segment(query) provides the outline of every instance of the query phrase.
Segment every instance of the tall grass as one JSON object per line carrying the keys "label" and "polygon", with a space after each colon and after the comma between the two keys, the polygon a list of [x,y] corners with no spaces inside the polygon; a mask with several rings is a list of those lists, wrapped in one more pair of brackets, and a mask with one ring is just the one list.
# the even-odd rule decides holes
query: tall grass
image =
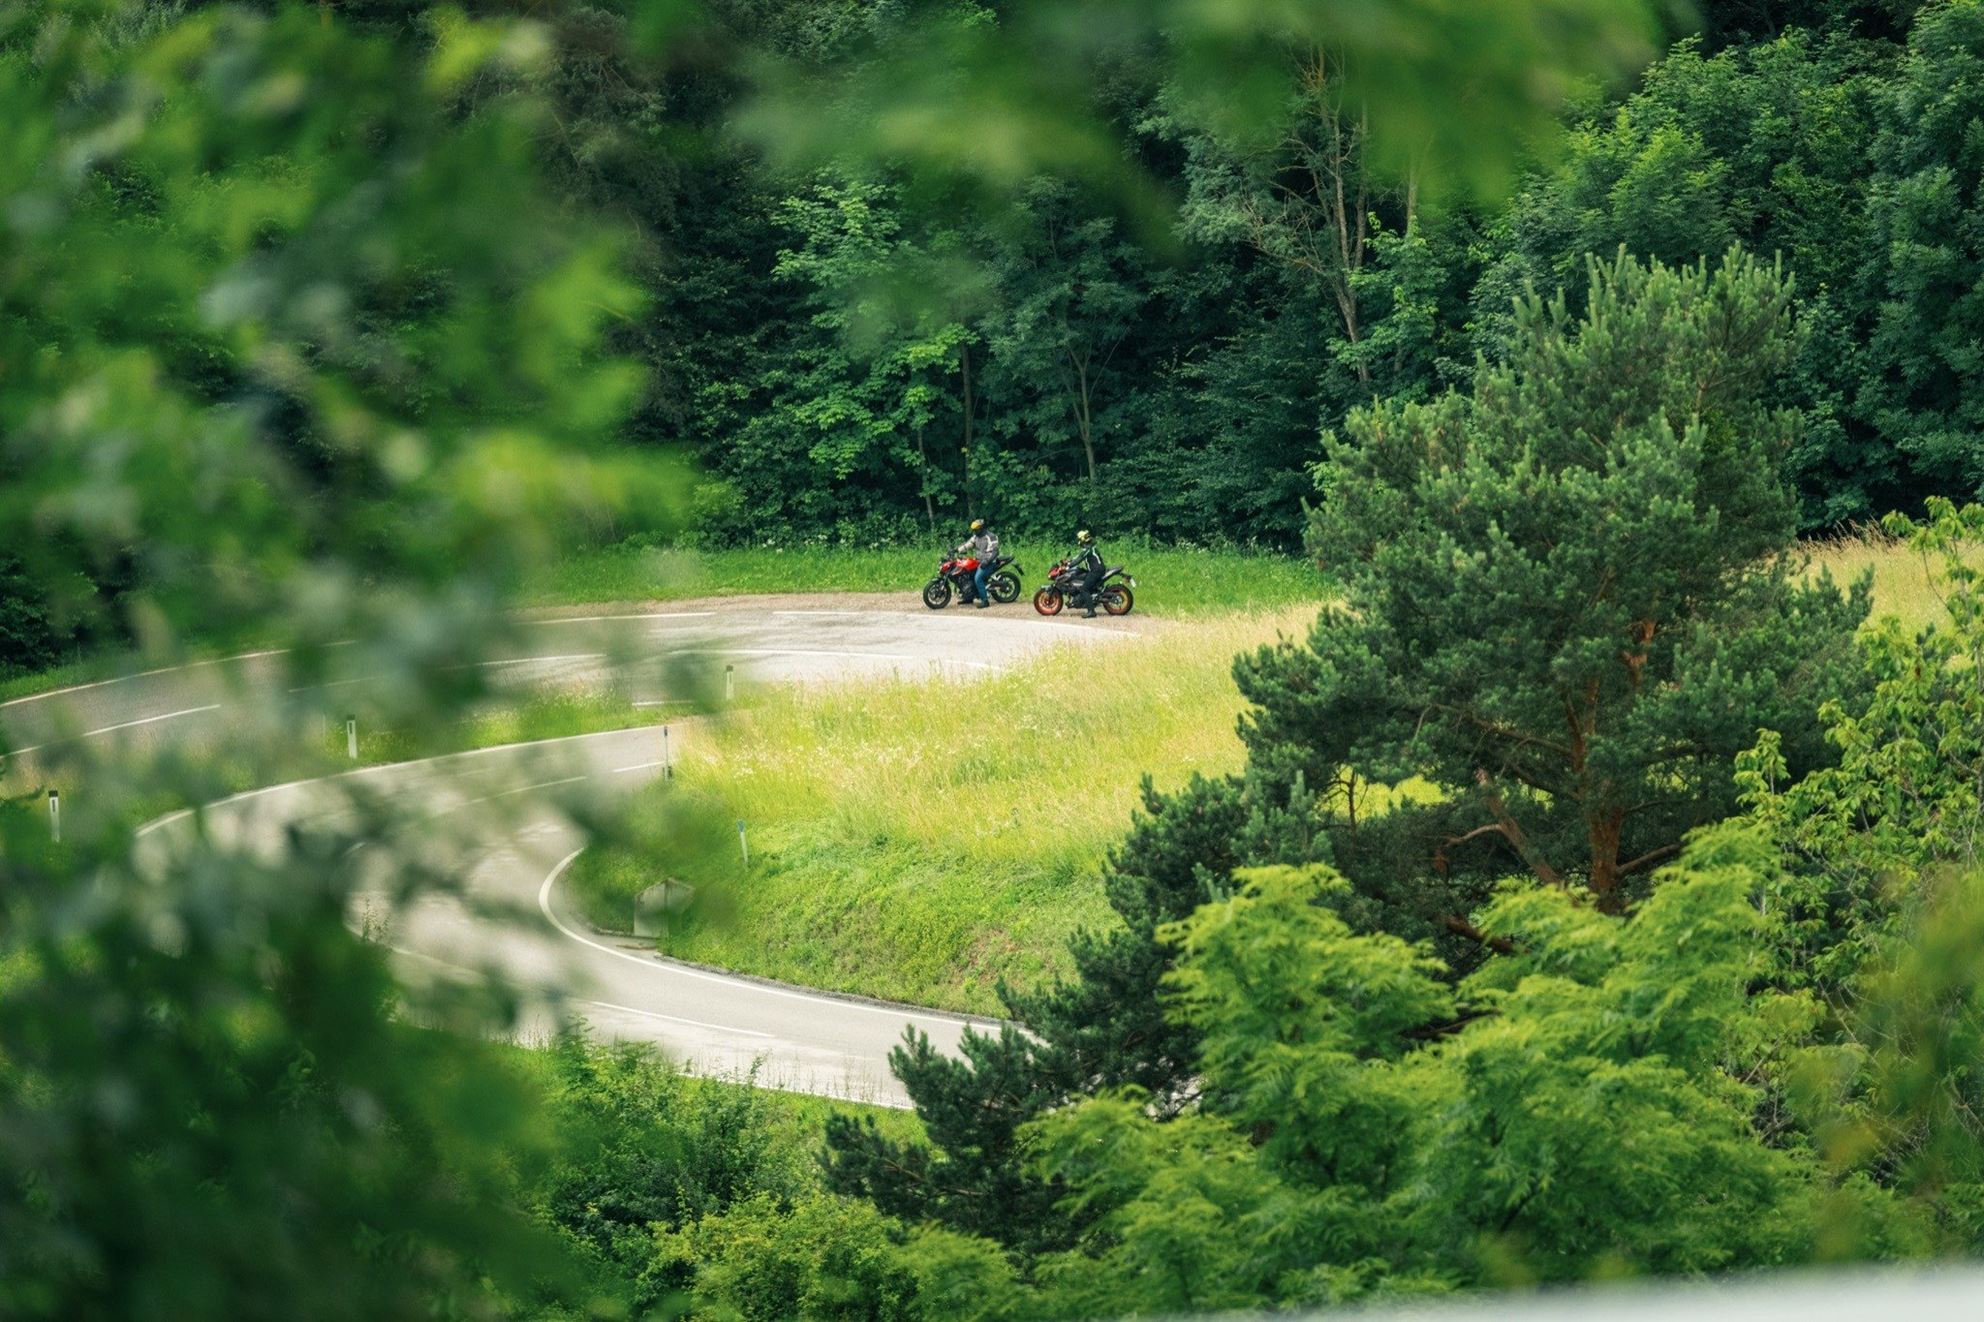
{"label": "tall grass", "polygon": [[[1872,573],[1873,616],[1894,615],[1907,625],[1916,628],[1941,619],[1945,611],[1942,595],[1930,579],[1930,563],[1878,528],[1864,528],[1808,544],[1813,574],[1823,570],[1843,585]],[[1984,548],[1975,549],[1970,558],[1974,561],[1984,560]]]}
{"label": "tall grass", "polygon": [[[697,551],[624,545],[579,554],[547,568],[529,595],[535,605],[667,599],[712,595],[845,591],[898,593],[910,604],[933,572],[945,544],[940,539],[927,548],[761,547]],[[1313,564],[1303,558],[1256,551],[1196,549],[1117,540],[1102,547],[1110,563],[1125,563],[1138,580],[1138,610],[1158,615],[1191,615],[1284,605],[1320,599],[1326,589]],[[1028,595],[1044,580],[1049,565],[1069,548],[1044,542],[1023,541],[1005,546],[1025,568],[1024,587]]]}
{"label": "tall grass", "polygon": [[[674,787],[652,788],[636,814],[660,822],[672,811],[654,800],[689,792],[746,825],[753,863],[739,875],[735,843],[719,861],[687,862],[677,874],[704,887],[706,900],[664,940],[664,949],[683,957],[812,985],[971,1011],[997,1011],[996,981],[1033,984],[1067,971],[1063,941],[1077,927],[1110,921],[1099,880],[1106,852],[1126,831],[1146,768],[1161,788],[1178,786],[1193,772],[1224,774],[1243,761],[1234,725],[1242,704],[1229,675],[1234,653],[1308,627],[1313,611],[1290,607],[1193,621],[1147,636],[1055,650],[988,680],[891,683],[779,693],[687,749]],[[612,907],[659,878],[638,851],[600,850],[583,857],[572,879],[583,902]]]}

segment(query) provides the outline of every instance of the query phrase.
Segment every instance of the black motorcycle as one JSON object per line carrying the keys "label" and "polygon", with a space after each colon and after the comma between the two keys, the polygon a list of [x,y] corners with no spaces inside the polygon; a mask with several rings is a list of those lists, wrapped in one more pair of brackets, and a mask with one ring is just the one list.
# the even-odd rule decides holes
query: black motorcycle
{"label": "black motorcycle", "polygon": [[1098,608],[1112,616],[1127,615],[1133,607],[1136,582],[1121,565],[1109,566],[1092,591],[1082,591],[1073,585],[1073,560],[1064,558],[1050,569],[1048,583],[1036,591],[1033,600],[1034,609],[1043,616],[1057,616],[1067,604],[1081,609]]}
{"label": "black motorcycle", "polygon": [[[936,573],[922,590],[922,601],[931,610],[944,609],[956,595],[962,597],[970,587],[979,565],[978,559],[954,552],[943,557]],[[1009,604],[1017,600],[1021,590],[1020,574],[1025,572],[1012,556],[994,556],[986,583],[987,593],[994,602]]]}

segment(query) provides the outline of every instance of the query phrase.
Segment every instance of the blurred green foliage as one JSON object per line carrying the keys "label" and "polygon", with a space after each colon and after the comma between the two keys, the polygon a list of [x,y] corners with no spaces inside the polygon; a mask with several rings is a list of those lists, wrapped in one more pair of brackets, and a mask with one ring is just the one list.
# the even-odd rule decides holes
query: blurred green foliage
{"label": "blurred green foliage", "polygon": [[[665,470],[616,448],[638,375],[599,346],[602,326],[639,305],[613,236],[543,190],[535,162],[536,99],[511,87],[544,49],[536,27],[436,11],[422,46],[359,34],[319,11],[31,2],[0,13],[0,503],[11,590],[59,620],[133,634],[154,659],[248,619],[265,638],[295,644],[271,689],[246,691],[220,748],[144,755],[65,748],[48,773],[81,786],[54,844],[35,796],[7,801],[0,823],[0,1312],[19,1317],[485,1314],[537,1293],[586,1298],[559,1240],[528,1215],[525,1192],[555,1149],[534,1092],[475,1040],[511,1021],[514,997],[495,986],[401,988],[384,951],[347,927],[360,840],[399,894],[457,884],[444,829],[411,827],[397,806],[356,793],[348,815],[297,826],[274,854],[196,817],[139,836],[140,817],[217,797],[236,775],[267,785],[320,762],[291,733],[333,700],[315,687],[334,639],[377,670],[377,709],[408,731],[444,728],[484,691],[470,660],[506,627],[495,612],[519,574],[593,518],[639,496],[667,517]],[[469,115],[461,98],[476,80],[494,80]]]}
{"label": "blurred green foliage", "polygon": [[535,182],[536,101],[522,94],[480,96],[476,115],[459,114],[466,87],[542,59],[542,35],[529,25],[475,25],[436,10],[421,48],[353,33],[297,5],[260,17],[225,7],[180,16],[154,6],[44,4],[9,8],[0,86],[11,130],[3,149],[9,238],[0,275],[0,358],[13,366],[1,400],[0,538],[20,564],[13,587],[66,624],[165,646],[173,635],[219,631],[242,617],[278,617],[306,591],[314,608],[301,623],[319,639],[357,613],[390,611],[392,585],[459,585],[466,564],[496,593],[595,519],[638,502],[662,525],[674,503],[667,467],[614,445],[639,380],[632,363],[597,352],[602,329],[640,306],[615,237]]}

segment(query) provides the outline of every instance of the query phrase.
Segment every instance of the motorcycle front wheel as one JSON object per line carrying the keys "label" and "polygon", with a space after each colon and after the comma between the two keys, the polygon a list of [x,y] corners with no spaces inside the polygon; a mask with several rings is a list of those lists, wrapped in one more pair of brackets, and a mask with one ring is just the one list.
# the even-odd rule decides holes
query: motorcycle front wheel
{"label": "motorcycle front wheel", "polygon": [[1017,577],[1009,573],[1001,572],[990,576],[987,585],[988,593],[993,600],[1001,604],[1010,604],[1018,599],[1021,589],[1021,585]]}
{"label": "motorcycle front wheel", "polygon": [[1033,607],[1041,616],[1051,616],[1059,614],[1063,607],[1063,598],[1060,593],[1050,588],[1043,587],[1036,592],[1033,599]]}
{"label": "motorcycle front wheel", "polygon": [[1099,604],[1106,613],[1112,616],[1124,616],[1132,610],[1134,598],[1131,589],[1126,586],[1112,585],[1102,591]]}
{"label": "motorcycle front wheel", "polygon": [[950,602],[953,595],[952,584],[947,580],[939,576],[928,582],[922,592],[923,603],[932,610],[944,609]]}

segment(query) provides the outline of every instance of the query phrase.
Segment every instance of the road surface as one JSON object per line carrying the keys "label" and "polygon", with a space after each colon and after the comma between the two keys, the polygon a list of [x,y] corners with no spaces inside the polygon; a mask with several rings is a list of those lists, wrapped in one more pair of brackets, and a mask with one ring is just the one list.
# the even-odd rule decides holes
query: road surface
{"label": "road surface", "polygon": [[[332,778],[248,791],[202,810],[204,829],[244,847],[280,849],[289,826],[349,816],[367,795],[389,796],[416,816],[459,873],[459,888],[396,905],[381,892],[362,892],[353,919],[360,929],[397,951],[408,979],[492,973],[523,994],[523,1036],[548,1037],[569,1014],[578,1014],[598,1036],[656,1044],[692,1071],[797,1091],[898,1106],[908,1102],[886,1065],[889,1051],[911,1026],[950,1052],[969,1021],[961,1016],[828,994],[688,965],[657,956],[649,942],[597,933],[574,911],[559,882],[585,840],[573,812],[660,775],[663,749],[656,728],[646,727],[357,770]],[[775,607],[753,598],[644,609],[605,609],[528,623],[520,646],[485,663],[520,681],[566,683],[633,673],[637,702],[669,702],[660,660],[687,656],[734,668],[739,687],[885,676],[981,677],[1052,646],[1122,646],[1126,632],[1087,621],[1046,621],[1012,607],[984,612],[877,609],[872,601],[830,598]],[[12,749],[8,778],[17,783],[68,740],[127,746],[191,738],[224,723],[245,692],[282,679],[282,654],[257,653],[230,660],[149,672],[0,704],[0,729]],[[197,824],[186,812],[148,825],[146,845],[157,866],[169,866],[173,845]],[[694,729],[675,721],[671,733],[675,753]],[[358,672],[327,681],[328,686],[363,685]]]}

